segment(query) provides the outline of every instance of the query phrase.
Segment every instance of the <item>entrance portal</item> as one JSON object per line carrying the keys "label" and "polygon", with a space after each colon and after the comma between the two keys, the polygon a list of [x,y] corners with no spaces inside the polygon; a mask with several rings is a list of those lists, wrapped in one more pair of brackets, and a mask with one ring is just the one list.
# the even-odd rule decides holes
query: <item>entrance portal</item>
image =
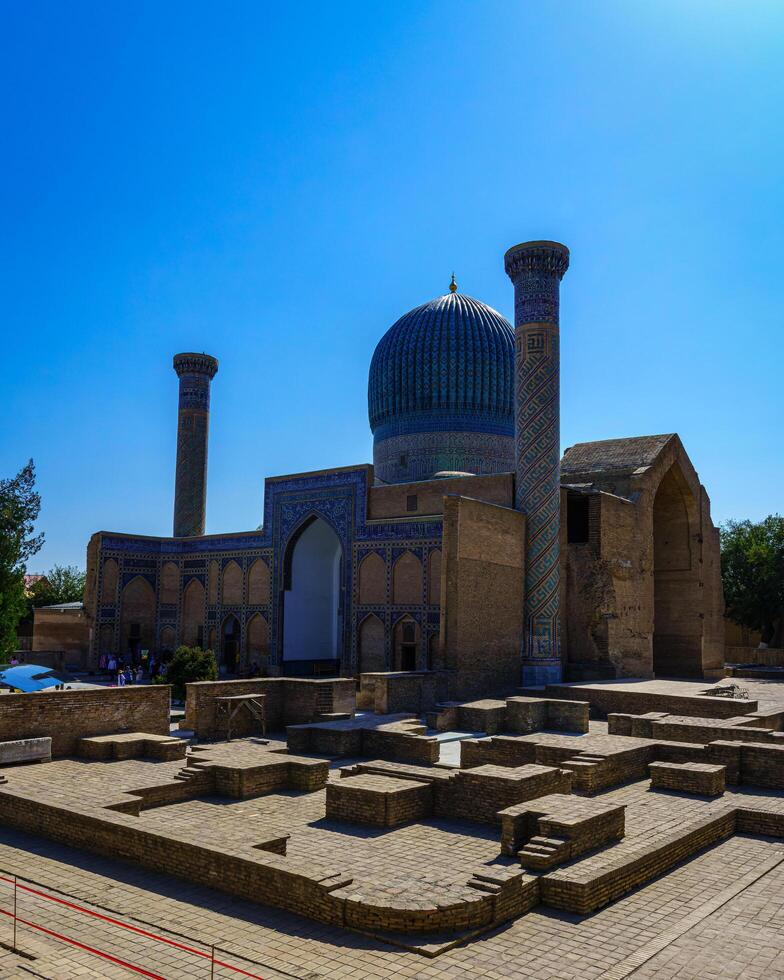
{"label": "entrance portal", "polygon": [[302,675],[339,669],[341,624],[341,586],[342,548],[336,533],[322,518],[314,518],[300,529],[289,544],[285,561],[285,589],[283,597],[283,659],[285,673]]}
{"label": "entrance portal", "polygon": [[653,508],[654,552],[654,610],[653,669],[655,675],[675,677],[702,676],[702,597],[699,578],[699,513],[697,501],[676,462],[664,476],[656,493]]}

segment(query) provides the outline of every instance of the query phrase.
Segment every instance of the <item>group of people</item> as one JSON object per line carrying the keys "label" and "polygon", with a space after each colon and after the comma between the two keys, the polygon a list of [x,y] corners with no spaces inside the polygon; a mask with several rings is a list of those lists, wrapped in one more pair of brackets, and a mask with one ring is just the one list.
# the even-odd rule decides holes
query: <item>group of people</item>
{"label": "group of people", "polygon": [[120,687],[133,684],[141,684],[145,682],[145,676],[152,680],[157,674],[165,674],[165,664],[158,662],[153,654],[143,651],[140,659],[134,658],[127,664],[122,662],[113,654],[102,654],[99,661],[99,667],[110,679],[114,678],[113,683]]}

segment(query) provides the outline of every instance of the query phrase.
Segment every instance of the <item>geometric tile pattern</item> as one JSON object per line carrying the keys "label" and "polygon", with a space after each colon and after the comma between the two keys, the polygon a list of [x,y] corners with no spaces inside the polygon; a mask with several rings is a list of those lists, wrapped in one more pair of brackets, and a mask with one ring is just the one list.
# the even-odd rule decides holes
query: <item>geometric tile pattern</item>
{"label": "geometric tile pattern", "polygon": [[569,252],[563,245],[547,242],[534,242],[515,247],[505,254],[505,268],[515,288],[516,355],[515,417],[516,421],[516,507],[525,513],[527,522],[525,607],[522,656],[524,683],[539,683],[559,675],[561,650],[559,597],[560,577],[560,557],[559,550],[560,518],[559,283],[569,264]]}

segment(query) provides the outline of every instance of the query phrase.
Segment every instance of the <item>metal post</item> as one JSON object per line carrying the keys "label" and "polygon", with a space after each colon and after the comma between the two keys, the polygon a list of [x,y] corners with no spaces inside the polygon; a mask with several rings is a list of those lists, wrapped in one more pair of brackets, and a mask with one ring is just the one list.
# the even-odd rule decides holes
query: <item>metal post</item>
{"label": "metal post", "polygon": [[14,896],[13,919],[13,949],[16,953],[17,947],[17,877],[14,875]]}
{"label": "metal post", "polygon": [[211,950],[211,967],[210,980],[214,980],[215,953],[215,947],[216,946],[212,945]]}

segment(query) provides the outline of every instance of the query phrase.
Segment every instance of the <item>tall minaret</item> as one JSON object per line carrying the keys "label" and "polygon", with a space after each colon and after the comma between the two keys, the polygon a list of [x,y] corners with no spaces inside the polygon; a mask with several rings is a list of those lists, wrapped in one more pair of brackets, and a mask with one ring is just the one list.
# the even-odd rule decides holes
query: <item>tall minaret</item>
{"label": "tall minaret", "polygon": [[564,245],[549,241],[533,241],[514,246],[505,253],[505,268],[515,288],[515,412],[516,508],[525,513],[527,527],[524,625],[522,649],[523,685],[531,685],[559,682],[562,678],[559,584],[560,580],[560,442],[559,283],[569,265],[569,251]]}
{"label": "tall minaret", "polygon": [[196,353],[180,353],[173,357],[173,366],[179,378],[179,396],[177,450],[173,532],[174,537],[203,536],[205,529],[207,465],[210,391],[211,381],[218,369],[218,360],[209,355]]}

